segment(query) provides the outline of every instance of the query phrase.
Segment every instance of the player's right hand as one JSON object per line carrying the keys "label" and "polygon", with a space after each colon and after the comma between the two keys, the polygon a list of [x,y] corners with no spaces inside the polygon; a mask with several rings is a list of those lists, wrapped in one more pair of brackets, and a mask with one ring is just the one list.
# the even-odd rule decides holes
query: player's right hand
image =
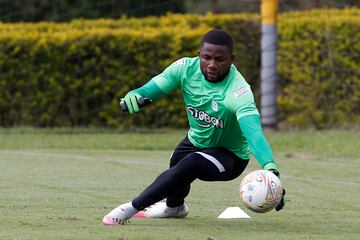
{"label": "player's right hand", "polygon": [[141,98],[141,95],[138,94],[134,92],[129,92],[125,97],[120,100],[120,104],[125,103],[127,105],[128,111],[129,114],[133,114],[139,112],[140,109],[138,105],[137,99]]}
{"label": "player's right hand", "polygon": [[[280,211],[284,207],[285,203],[284,197],[286,192],[284,188],[283,190],[282,197],[280,201],[275,208],[276,211]],[[280,174],[278,170],[274,169],[269,169],[269,171],[270,171],[276,175],[276,176],[280,178]]]}
{"label": "player's right hand", "polygon": [[280,201],[276,207],[275,208],[276,211],[280,211],[284,207],[285,203],[284,197],[286,192],[284,188],[283,190],[282,197]]}

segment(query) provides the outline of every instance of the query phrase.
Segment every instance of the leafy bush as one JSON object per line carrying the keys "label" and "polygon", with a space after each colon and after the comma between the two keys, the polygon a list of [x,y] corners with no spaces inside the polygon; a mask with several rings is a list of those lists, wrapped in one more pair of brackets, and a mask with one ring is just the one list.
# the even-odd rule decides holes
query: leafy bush
{"label": "leafy bush", "polygon": [[359,9],[347,9],[343,10],[322,10],[312,11],[307,14],[296,13],[283,15],[280,19],[279,60],[278,70],[281,80],[281,93],[278,100],[282,119],[295,126],[306,127],[327,128],[346,124],[360,124],[360,13]]}
{"label": "leafy bush", "polygon": [[[180,57],[196,55],[201,36],[213,26],[222,27],[234,32],[235,37],[240,39],[237,44],[247,44],[247,38],[258,39],[259,31],[240,37],[235,31],[251,23],[258,26],[257,17],[248,18],[248,15],[237,15],[238,27],[232,27],[232,19],[228,16],[212,16],[170,15],[159,19],[152,17],[141,19],[99,20],[77,20],[70,23],[41,23],[37,24],[21,23],[0,25],[1,66],[3,70],[1,75],[0,124],[4,126],[24,125],[45,126],[149,126],[160,127],[164,126],[181,127],[186,126],[186,117],[178,91],[165,98],[160,100],[145,110],[146,114],[130,117],[119,112],[119,99],[132,89],[140,86],[159,73],[168,65]],[[246,60],[245,56],[258,56],[258,48],[241,47],[252,54],[239,53],[240,57],[237,64],[246,66],[247,62],[258,68],[257,64]]]}
{"label": "leafy bush", "polygon": [[[0,126],[28,125],[53,127],[58,126],[169,127],[187,127],[186,115],[178,91],[157,101],[135,117],[120,113],[119,106],[119,99],[132,89],[140,86],[163,70],[168,65],[182,56],[196,56],[201,36],[211,28],[221,28],[230,32],[235,40],[236,65],[253,87],[257,100],[259,98],[260,46],[260,17],[255,14],[216,15],[210,14],[204,16],[171,14],[160,18],[150,17],[141,19],[123,18],[116,20],[77,20],[67,23],[42,23],[32,24],[26,23],[0,24]],[[279,107],[281,120],[296,126],[313,126],[320,128],[355,122],[359,123],[360,79],[359,75],[360,29],[359,9],[346,9],[344,10],[319,10],[307,12],[284,14],[279,17],[279,64],[278,69],[280,78]]]}

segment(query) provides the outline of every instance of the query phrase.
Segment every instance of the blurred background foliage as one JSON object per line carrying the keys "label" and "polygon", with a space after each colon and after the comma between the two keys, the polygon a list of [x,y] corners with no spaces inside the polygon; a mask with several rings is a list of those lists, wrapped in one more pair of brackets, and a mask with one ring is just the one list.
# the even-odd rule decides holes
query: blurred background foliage
{"label": "blurred background foliage", "polygon": [[[145,113],[134,117],[119,113],[119,99],[132,89],[140,86],[160,72],[173,61],[183,56],[195,56],[201,36],[211,28],[221,28],[231,33],[235,40],[236,59],[235,64],[251,85],[258,104],[260,97],[260,50],[261,26],[259,12],[260,0],[158,0],[154,1],[136,0],[127,1],[109,0],[75,0],[71,1],[49,0],[0,0],[0,126],[22,126],[53,127],[57,126],[114,127],[187,127],[185,112],[178,91],[144,109]],[[304,128],[312,127],[319,129],[360,124],[360,17],[359,0],[279,0],[280,12],[279,19],[278,70],[279,88],[278,97],[279,117],[281,125]]]}
{"label": "blurred background foliage", "polygon": [[[130,90],[140,86],[159,73],[172,62],[184,56],[196,56],[201,36],[211,28],[221,28],[231,33],[235,40],[236,65],[252,87],[257,99],[259,99],[260,43],[260,18],[259,14],[244,13],[240,14],[209,14],[205,15],[181,14],[171,14],[161,17],[132,18],[89,20],[76,20],[66,23],[0,23],[0,126],[13,126],[26,125],[44,127],[64,126],[125,127],[187,127],[186,116],[179,92],[175,92],[144,109],[145,114],[138,114],[134,117],[119,113],[119,100]],[[279,15],[279,44],[278,59],[279,89],[278,98],[280,118],[281,122],[296,127],[314,127],[320,129],[360,123],[360,9],[356,8],[347,9],[321,9],[304,12],[293,12]]]}
{"label": "blurred background foliage", "polygon": [[[220,13],[259,12],[261,0],[154,0],[150,1],[146,0],[29,0],[25,1],[21,0],[0,0],[0,21],[5,22],[17,22],[21,21],[26,22],[53,21],[67,21],[79,18],[91,19],[102,18],[118,18],[122,16],[135,17],[156,16],[160,16],[169,12],[176,13],[187,13],[204,14],[209,12]],[[279,0],[280,12],[299,10],[308,10],[314,8],[336,8],[355,7],[360,5],[360,0]]]}

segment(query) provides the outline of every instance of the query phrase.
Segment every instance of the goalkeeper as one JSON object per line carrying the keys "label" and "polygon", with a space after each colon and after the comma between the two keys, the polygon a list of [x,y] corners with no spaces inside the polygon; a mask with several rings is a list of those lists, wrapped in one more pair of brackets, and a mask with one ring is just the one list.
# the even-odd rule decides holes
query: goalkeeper
{"label": "goalkeeper", "polygon": [[[130,114],[139,112],[137,98],[149,98],[153,101],[177,88],[180,88],[185,105],[190,128],[187,135],[177,146],[170,159],[170,168],[162,173],[138,196],[130,202],[121,205],[114,209],[103,218],[103,224],[108,225],[124,224],[125,221],[133,216],[158,218],[167,217],[174,217],[181,218],[186,216],[189,210],[184,200],[189,193],[191,184],[196,178],[205,181],[228,181],[237,178],[244,170],[248,164],[250,151],[255,157],[262,169],[269,170],[279,176],[279,169],[274,160],[271,149],[263,134],[259,116],[250,87],[233,64],[234,58],[232,37],[227,33],[221,30],[212,30],[205,34],[202,39],[197,57],[189,58],[185,57],[173,63],[160,74],[156,76],[143,86],[130,92],[122,99],[121,103],[126,105]],[[284,205],[284,198],[276,207],[276,211],[282,209]],[[167,202],[159,202],[165,198]]]}

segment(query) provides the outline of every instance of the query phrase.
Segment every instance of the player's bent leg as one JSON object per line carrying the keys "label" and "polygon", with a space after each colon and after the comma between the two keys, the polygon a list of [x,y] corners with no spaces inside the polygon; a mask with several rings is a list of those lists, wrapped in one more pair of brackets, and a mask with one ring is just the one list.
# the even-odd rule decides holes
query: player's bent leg
{"label": "player's bent leg", "polygon": [[[240,159],[235,155],[225,149],[210,149],[209,151],[199,152],[201,151],[190,153],[174,166],[164,172],[136,198],[132,202],[132,206],[138,210],[144,209],[166,198],[178,189],[183,190],[189,187],[192,182],[197,178],[206,181],[226,181],[231,180],[239,176],[246,166],[248,161]],[[186,216],[188,212],[187,206],[182,204],[178,206],[165,205],[163,204],[145,214],[150,208],[143,212],[143,217],[175,217],[174,214],[179,214],[179,216]],[[182,202],[189,192],[186,190],[180,199]]]}
{"label": "player's bent leg", "polygon": [[203,170],[201,166],[198,166],[199,161],[194,161],[194,160],[202,157],[196,153],[191,153],[174,166],[160,174],[155,181],[146,188],[138,197],[134,199],[132,203],[135,208],[140,210],[152,205],[158,202],[167,197],[172,193],[176,191],[182,192],[181,201],[179,205],[168,205],[168,207],[181,207],[183,204],[183,199],[188,195],[189,191],[189,187],[192,182],[198,177],[198,172]]}
{"label": "player's bent leg", "polygon": [[188,196],[191,187],[190,183],[189,185],[174,189],[174,190],[169,192],[167,196],[166,202],[167,206],[171,207],[175,207],[183,205],[185,201],[184,200],[186,196]]}
{"label": "player's bent leg", "polygon": [[[189,140],[187,136],[178,144],[178,145],[172,154],[171,158],[170,159],[170,167],[174,167],[176,165],[184,158],[190,154],[200,150],[200,148],[195,147]],[[189,194],[191,187],[189,183],[188,185],[176,188],[169,192],[167,195],[166,205],[170,207],[174,207],[183,206],[185,197]]]}
{"label": "player's bent leg", "polygon": [[[242,159],[237,156],[232,152],[226,149],[222,148],[216,148],[212,149],[205,149],[197,153],[203,156],[206,160],[218,169],[218,171],[206,171],[199,174],[198,179],[205,181],[229,181],[234,179],[238,177],[245,169],[249,161],[248,159]],[[208,165],[204,162],[203,168],[209,167],[210,170],[210,165]]]}

